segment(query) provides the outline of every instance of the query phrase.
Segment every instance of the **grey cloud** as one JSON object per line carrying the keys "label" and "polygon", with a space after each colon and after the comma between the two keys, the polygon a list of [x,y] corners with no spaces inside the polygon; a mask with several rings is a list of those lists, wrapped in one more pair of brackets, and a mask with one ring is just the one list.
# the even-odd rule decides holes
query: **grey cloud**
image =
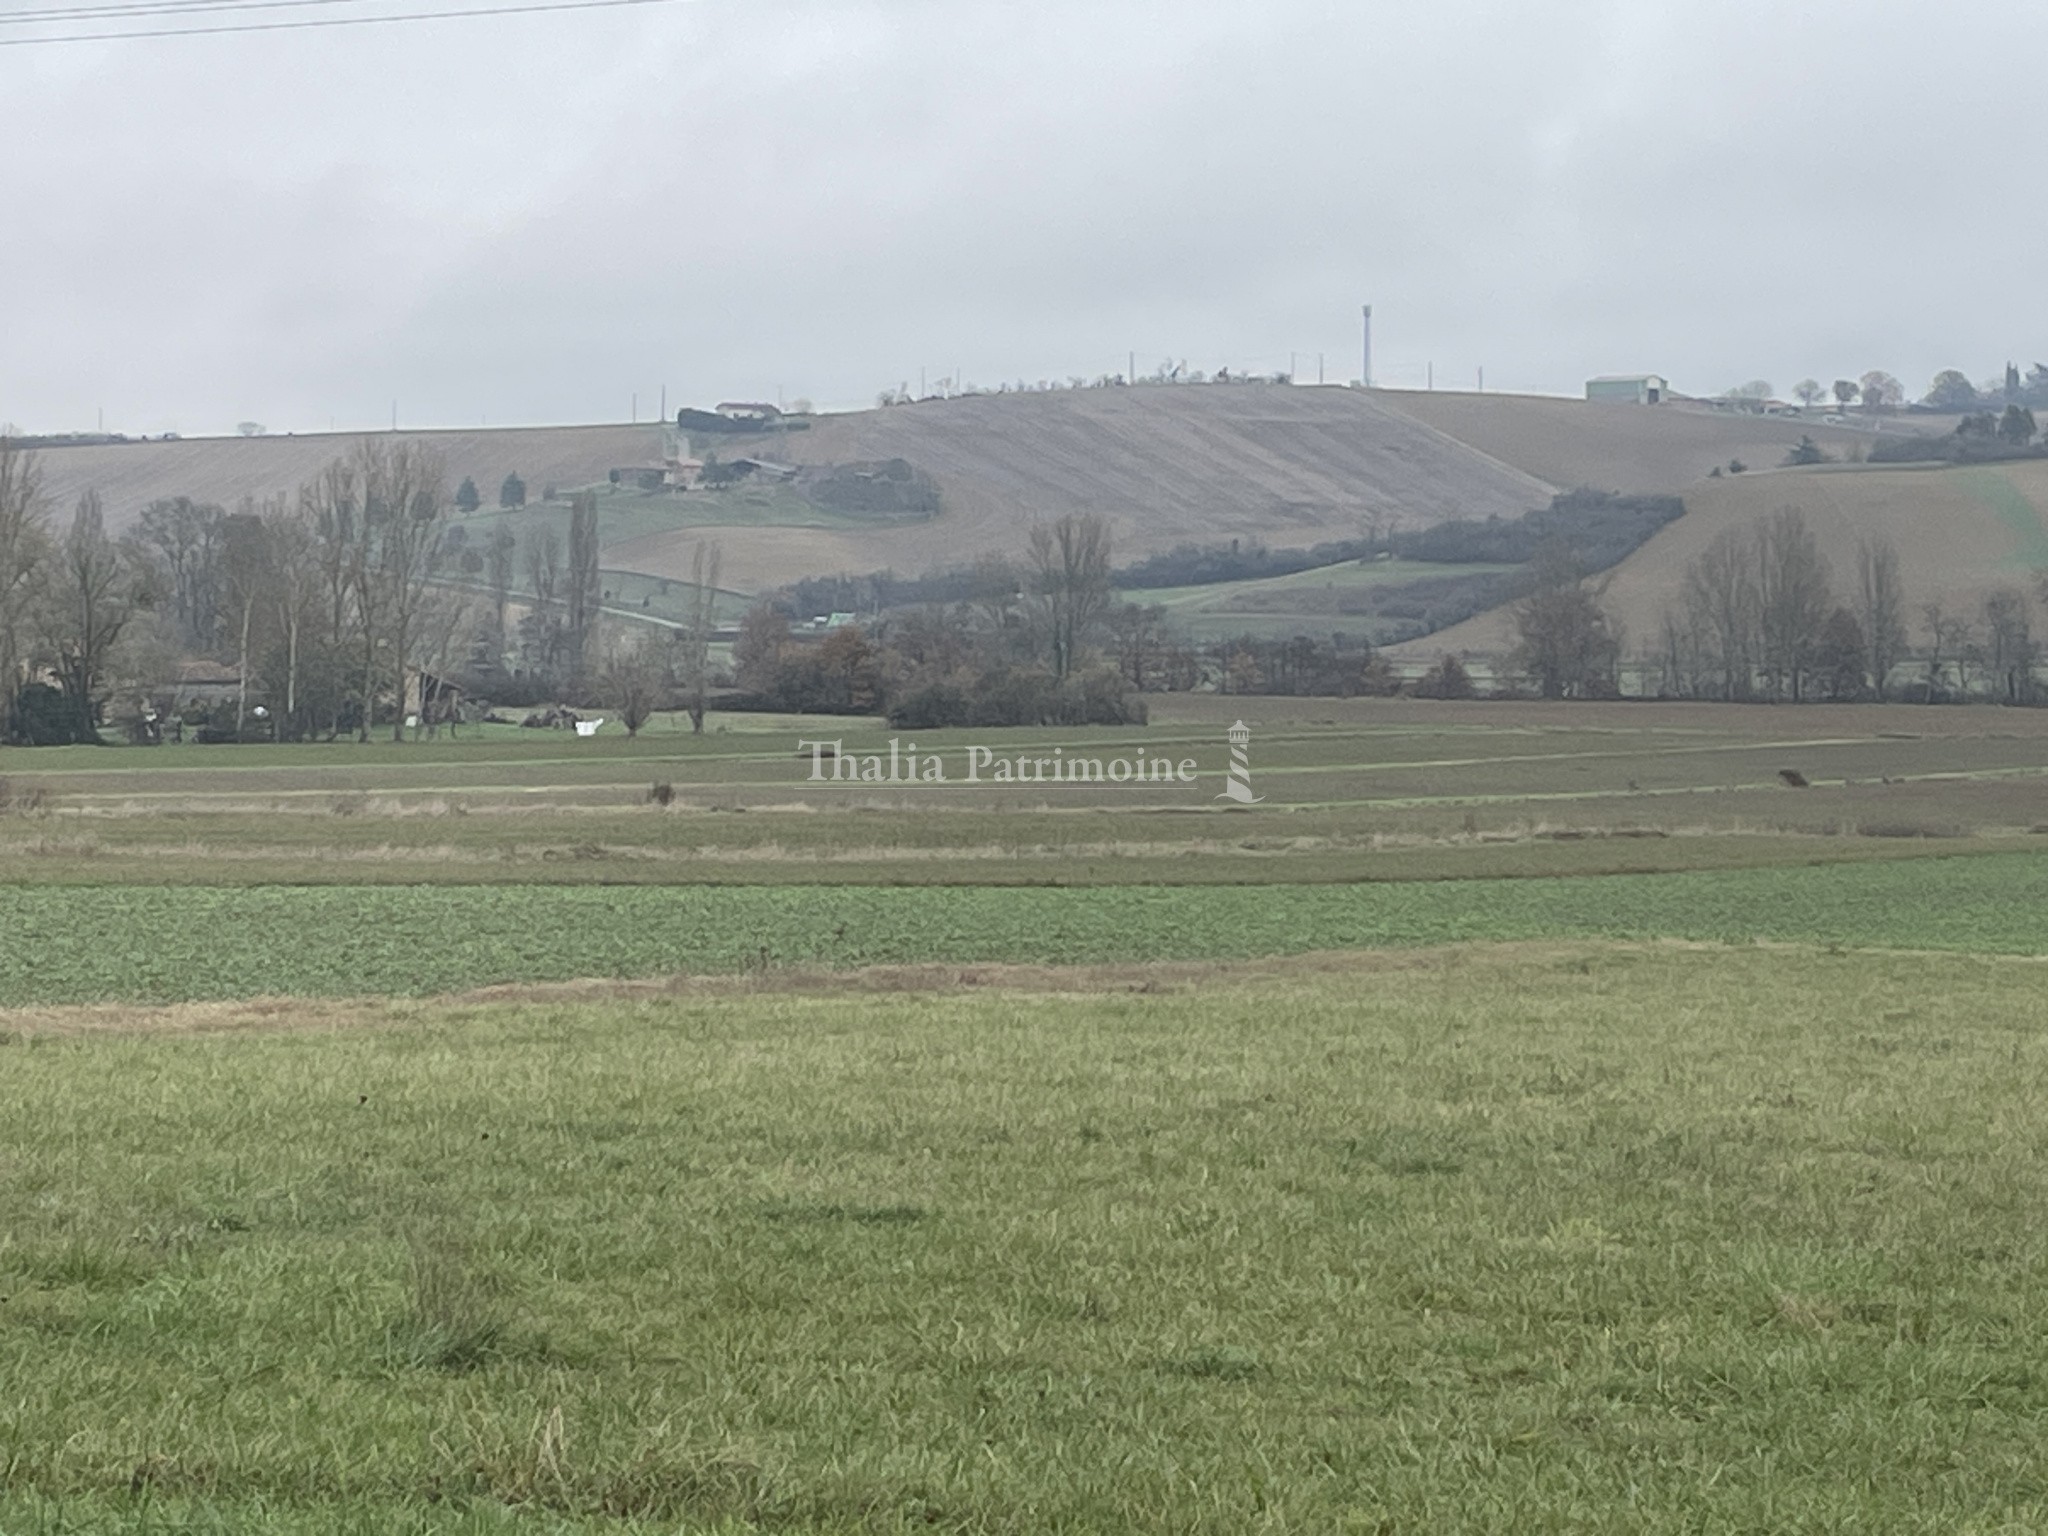
{"label": "grey cloud", "polygon": [[2044,217],[2022,192],[2033,135],[2029,75],[2048,17],[1991,7],[1809,6],[1221,3],[707,3],[630,12],[0,56],[18,78],[0,101],[0,135],[37,148],[0,167],[0,194],[31,231],[1,247],[0,415],[46,427],[86,425],[100,403],[129,430],[382,421],[393,396],[412,423],[617,418],[629,403],[785,391],[852,405],[923,367],[989,382],[1120,369],[1125,355],[1270,367],[1323,350],[1333,377],[1355,373],[1355,304],[1375,302],[1383,382],[1470,384],[1571,392],[1588,372],[1654,366],[1688,389],[1886,366],[1917,388],[1942,365],[1982,374],[2038,341],[2001,270],[2024,272]]}

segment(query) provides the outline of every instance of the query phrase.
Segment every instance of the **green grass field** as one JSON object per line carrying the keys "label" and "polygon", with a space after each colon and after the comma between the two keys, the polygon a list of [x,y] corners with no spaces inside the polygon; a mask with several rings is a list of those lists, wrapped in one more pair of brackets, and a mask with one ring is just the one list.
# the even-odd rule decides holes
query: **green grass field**
{"label": "green grass field", "polygon": [[[1971,709],[1483,705],[1213,698],[1162,700],[1145,729],[920,736],[956,772],[942,783],[813,778],[810,738],[886,755],[878,723],[728,716],[697,737],[664,717],[637,740],[494,728],[426,742],[0,754],[0,1533],[780,1533],[2033,1531],[2046,1527],[2048,1167],[2048,712]],[[1153,756],[1194,765],[1186,783],[965,782],[973,744],[1012,758]],[[1222,801],[1227,726],[1244,718],[1257,806]]]}
{"label": "green grass field", "polygon": [[[505,727],[423,742],[0,753],[0,883],[134,885],[257,884],[1198,885],[1336,883],[1723,869],[2034,848],[2048,823],[2048,716],[1995,709],[1583,707],[1181,696],[1157,700],[1151,725],[1131,730],[892,733],[875,722],[727,715],[698,737],[665,716],[631,742],[610,725],[595,739]],[[1005,756],[1153,757],[1194,764],[1190,783],[965,783],[963,756],[975,744]],[[948,767],[945,784],[814,778],[805,739],[837,740],[852,761],[888,750],[892,735]],[[1231,721],[1249,720],[1257,807],[1219,800]],[[1788,789],[1781,771],[1797,770],[1812,787]]]}
{"label": "green grass field", "polygon": [[1144,887],[592,886],[39,887],[0,889],[0,994],[18,1004],[441,993],[501,983],[932,963],[1064,964],[1257,956],[1468,941],[1589,936],[1778,942],[2021,955],[2048,952],[2048,851],[1941,859],[1657,875],[1316,885]]}
{"label": "green grass field", "polygon": [[151,1032],[39,1035],[0,1049],[1,1529],[25,1531],[1837,1531],[2024,1531],[2048,1521],[2039,1441],[2048,1363],[2042,1119],[2048,994],[2032,961],[1554,944],[1226,970],[1124,968],[981,988],[838,993],[760,987],[663,997],[341,1008],[249,1033],[202,1014]]}

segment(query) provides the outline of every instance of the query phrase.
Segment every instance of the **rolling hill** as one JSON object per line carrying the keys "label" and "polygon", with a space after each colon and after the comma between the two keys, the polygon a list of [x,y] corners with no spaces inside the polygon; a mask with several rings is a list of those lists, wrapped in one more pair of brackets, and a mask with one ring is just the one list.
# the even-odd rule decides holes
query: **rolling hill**
{"label": "rolling hill", "polygon": [[1418,527],[1453,517],[1514,516],[1549,501],[1551,486],[1468,449],[1368,393],[1346,389],[1248,385],[1100,389],[938,400],[816,419],[810,431],[711,442],[721,459],[752,453],[804,466],[902,458],[933,476],[945,508],[931,523],[856,531],[743,526],[655,535],[606,549],[606,563],[669,577],[686,575],[691,544],[707,534],[720,540],[729,581],[764,586],[799,575],[892,569],[906,574],[968,562],[984,552],[1019,552],[1030,523],[1076,512],[1098,512],[1110,521],[1120,561],[1191,542],[1243,539],[1288,547],[1358,536],[1373,522]]}
{"label": "rolling hill", "polygon": [[[1625,645],[1637,650],[1660,631],[1664,614],[1679,603],[1686,566],[1723,530],[1748,531],[1783,507],[1803,510],[1833,571],[1837,596],[1846,600],[1854,580],[1859,540],[1882,535],[1898,547],[1913,627],[1919,630],[1922,607],[1930,601],[1973,613],[1988,592],[2003,585],[2031,588],[2036,572],[2048,571],[2048,460],[2026,460],[1977,466],[1901,466],[1833,465],[1711,480],[1686,492],[1687,514],[1662,530],[1611,571],[1606,590],[1606,605],[1623,627]],[[1395,649],[1411,657],[1449,652],[1481,656],[1500,655],[1513,646],[1513,625],[1506,610],[1495,610]]]}
{"label": "rolling hill", "polygon": [[[604,566],[667,578],[687,577],[693,545],[709,537],[722,545],[726,582],[752,591],[808,575],[893,569],[907,574],[967,562],[986,552],[1019,552],[1029,523],[1071,512],[1099,512],[1111,521],[1120,560],[1195,542],[1247,539],[1288,547],[1357,536],[1374,523],[1418,527],[1453,517],[1514,516],[1548,501],[1552,487],[1458,443],[1363,391],[1251,385],[1086,390],[955,399],[815,418],[808,430],[700,441],[724,459],[755,455],[808,467],[903,459],[930,475],[941,490],[942,512],[929,522],[861,527],[812,516],[771,517],[737,494],[607,500]],[[293,493],[357,436],[321,434],[56,447],[39,452],[49,502],[60,518],[83,489],[98,488],[114,530],[125,529],[152,499],[182,495],[232,506],[244,498]],[[441,451],[452,482],[473,475],[489,507],[506,472],[517,470],[536,499],[550,481],[565,487],[601,481],[610,467],[647,463],[661,452],[662,428],[649,425],[467,430],[405,434]]]}
{"label": "rolling hill", "polygon": [[1755,470],[1777,466],[1802,435],[1809,435],[1829,453],[1840,456],[1872,439],[1869,432],[1807,420],[1733,414],[1701,405],[1673,403],[1652,407],[1540,396],[1413,391],[1375,391],[1373,397],[1471,448],[1561,490],[1585,487],[1627,493],[1682,492],[1736,458]]}
{"label": "rolling hill", "polygon": [[[62,522],[80,493],[95,488],[102,496],[109,528],[124,531],[151,501],[181,495],[234,508],[242,499],[294,494],[334,459],[347,453],[365,436],[383,440],[394,433],[207,438],[38,449],[45,495],[56,518]],[[508,472],[518,472],[536,499],[550,482],[568,486],[603,480],[610,468],[658,461],[662,438],[660,425],[480,429],[398,433],[396,437],[428,444],[441,453],[452,485],[473,476],[487,505],[495,505],[498,488]]]}
{"label": "rolling hill", "polygon": [[[707,538],[723,547],[723,584],[749,592],[805,576],[890,569],[907,575],[1021,550],[1030,523],[1072,512],[1099,512],[1111,522],[1120,563],[1190,542],[1256,541],[1280,549],[1357,536],[1374,526],[1414,530],[1452,517],[1514,517],[1577,485],[1627,491],[1683,490],[1694,512],[1630,560],[1615,581],[1632,625],[1656,606],[1657,571],[1723,523],[1800,494],[1831,527],[1894,524],[1910,565],[1925,564],[1930,589],[1961,589],[2007,554],[1998,514],[1961,492],[1957,527],[1982,525],[1981,534],[1911,550],[1913,487],[1965,484],[1924,470],[1844,468],[1702,480],[1707,470],[1732,458],[1773,466],[1804,431],[1835,452],[1869,438],[1852,430],[1675,405],[1649,408],[1540,397],[1239,385],[1100,389],[960,398],[812,418],[807,430],[699,439],[698,450],[820,467],[902,459],[932,477],[943,498],[940,515],[923,523],[824,515],[789,485],[675,496],[624,490],[600,501],[604,568],[664,580],[687,579],[694,546]],[[117,532],[154,498],[185,495],[233,506],[244,498],[292,493],[358,439],[345,433],[58,447],[39,453],[50,504],[60,520],[80,491],[98,488]],[[407,433],[442,453],[452,482],[472,475],[492,517],[498,483],[516,469],[537,501],[545,487],[602,483],[609,468],[650,463],[662,452],[663,428],[650,424]],[[1189,619],[1285,628],[1290,603],[1323,625],[1374,600],[1318,580],[1217,602],[1189,599]],[[562,509],[531,507],[528,522]]]}

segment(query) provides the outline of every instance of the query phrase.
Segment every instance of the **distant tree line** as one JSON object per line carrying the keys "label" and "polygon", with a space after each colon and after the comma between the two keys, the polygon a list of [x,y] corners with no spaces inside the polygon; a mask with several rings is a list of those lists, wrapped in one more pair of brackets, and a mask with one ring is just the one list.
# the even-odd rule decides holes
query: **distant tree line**
{"label": "distant tree line", "polygon": [[[1650,692],[1662,697],[1731,701],[1796,702],[1903,699],[1935,703],[1987,697],[2020,705],[2043,702],[2035,674],[2042,657],[2029,592],[2015,585],[1994,589],[1969,613],[1934,603],[1920,606],[1922,647],[1911,648],[1911,611],[1897,549],[1886,539],[1862,540],[1844,590],[1800,509],[1787,506],[1753,529],[1723,531],[1684,569],[1680,593],[1637,662]],[[1532,590],[1511,609],[1518,640],[1507,666],[1547,698],[1609,697],[1617,695],[1624,639],[1605,608],[1603,587],[1586,579],[1566,556],[1553,552],[1540,561]]]}
{"label": "distant tree line", "polygon": [[918,391],[911,390],[908,381],[880,390],[875,397],[877,406],[884,409],[915,404],[927,400],[1119,388],[1136,385],[1291,385],[1295,378],[1289,370],[1262,372],[1221,365],[1212,372],[1190,367],[1185,359],[1165,358],[1147,373],[1128,375],[1123,371],[999,383],[992,386],[949,376],[940,378]]}
{"label": "distant tree line", "polygon": [[[1273,549],[1254,539],[1207,544],[1187,543],[1112,570],[1109,583],[1119,592],[1214,584],[1287,575],[1351,561],[1392,558],[1442,564],[1527,565],[1549,543],[1561,541],[1572,549],[1582,570],[1595,571],[1614,565],[1685,510],[1681,498],[1666,495],[1630,496],[1580,489],[1556,496],[1549,506],[1512,518],[1454,519],[1411,531],[1394,527],[1300,548]],[[805,616],[843,612],[874,614],[898,607],[971,601],[988,586],[1019,582],[1019,574],[1003,560],[987,560],[911,578],[888,571],[804,579],[779,594],[788,608]],[[1501,586],[1489,583],[1460,617],[1480,611],[1505,594]],[[1432,613],[1439,624],[1454,621]]]}
{"label": "distant tree line", "polygon": [[1952,432],[1943,435],[1905,434],[1884,438],[1871,445],[1867,459],[1873,463],[1939,462],[1970,463],[2048,456],[2048,445],[2037,442],[2038,426],[2031,407],[2013,402],[2000,411],[1976,411],[1963,417]]}
{"label": "distant tree line", "polygon": [[[1962,369],[1944,369],[1937,372],[1919,401],[1908,405],[1905,386],[1892,374],[1875,369],[1855,379],[1836,379],[1829,387],[1815,378],[1805,378],[1792,388],[1792,397],[1808,408],[1827,402],[1844,409],[1859,405],[1865,413],[1886,414],[1902,410],[1950,414],[2000,410],[2011,403],[2030,408],[2048,407],[2048,364],[2037,362],[2023,373],[2017,365],[2008,361],[2000,375],[1974,384]],[[1721,398],[1728,403],[1760,408],[1775,395],[1772,386],[1765,380],[1754,380],[1724,392]]]}
{"label": "distant tree line", "polygon": [[2040,702],[2034,671],[2040,657],[2029,593],[2018,587],[1999,587],[1985,596],[1972,614],[1929,603],[1920,607],[1923,644],[1916,652],[1910,642],[1911,607],[1897,550],[1887,539],[1862,540],[1844,591],[1799,508],[1786,507],[1749,532],[1723,531],[1685,570],[1680,603],[1665,617],[1653,659],[1665,695],[1736,700],[1846,700],[1904,698],[1933,703],[1988,696],[2019,705]]}
{"label": "distant tree line", "polygon": [[[1022,558],[987,557],[970,570],[945,576],[946,599],[897,605],[818,635],[793,628],[789,595],[756,603],[743,620],[734,653],[736,680],[745,706],[781,710],[884,713],[899,727],[1126,723],[1144,718],[1140,693],[1210,689],[1224,693],[1314,695],[1392,694],[1403,687],[1394,669],[1359,636],[1232,637],[1195,645],[1171,630],[1163,606],[1116,600],[1108,528],[1098,517],[1072,516],[1032,529]],[[815,604],[871,594],[828,584],[801,584]]]}
{"label": "distant tree line", "polygon": [[[456,724],[458,691],[516,692],[505,659],[519,662],[525,687],[620,693],[701,709],[711,682],[709,656],[716,551],[681,624],[639,629],[637,642],[600,645],[597,499],[584,492],[569,507],[566,550],[552,527],[543,527],[522,551],[509,530],[477,538],[451,517],[441,462],[420,444],[368,438],[290,496],[225,507],[178,496],[148,504],[124,537],[110,534],[99,495],[88,490],[61,523],[46,503],[35,456],[0,438],[0,741],[35,744],[101,741],[108,726],[143,744],[192,728],[205,739],[289,741],[437,729]],[[180,675],[192,657],[221,663],[205,703],[191,706]],[[516,591],[523,553],[527,590]]]}
{"label": "distant tree line", "polygon": [[[282,739],[353,732],[367,740],[381,705],[398,733],[406,680],[444,671],[461,626],[461,609],[435,583],[444,563],[445,500],[438,463],[417,444],[369,442],[333,462],[295,498],[245,502],[235,511],[181,497],[146,506],[127,537],[110,536],[97,492],[84,492],[65,525],[53,528],[32,455],[0,442],[0,447],[0,679],[0,736],[34,743],[96,742],[109,716],[135,741],[156,740],[166,726],[180,658],[196,653],[235,663],[235,697],[208,726],[233,736]],[[431,715],[436,702],[429,687],[417,710]]]}
{"label": "distant tree line", "polygon": [[2006,363],[2002,376],[1975,384],[1959,369],[1944,369],[1936,374],[1920,403],[1921,408],[1938,413],[1972,413],[1990,410],[1995,414],[2005,406],[2048,407],[2048,365],[2037,362],[2023,375],[2015,363]]}
{"label": "distant tree line", "polygon": [[[1045,724],[1127,724],[1144,720],[1144,705],[1105,649],[1114,639],[1110,533],[1099,516],[1072,515],[1031,528],[1022,561],[988,558],[947,588],[948,596],[900,606],[864,625],[842,625],[819,640],[793,633],[787,604],[760,601],[744,617],[734,648],[735,679],[746,704],[782,710],[883,713],[903,728]],[[821,594],[835,600],[849,593],[829,587]]]}

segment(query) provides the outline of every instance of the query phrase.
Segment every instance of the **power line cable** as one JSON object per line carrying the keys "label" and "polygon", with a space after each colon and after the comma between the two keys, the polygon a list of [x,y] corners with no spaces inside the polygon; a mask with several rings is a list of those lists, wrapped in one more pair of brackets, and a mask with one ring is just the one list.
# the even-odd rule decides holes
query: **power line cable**
{"label": "power line cable", "polygon": [[[595,10],[657,4],[683,3],[683,0],[543,0],[539,3],[372,15],[335,16],[292,21],[242,22],[202,27],[115,30],[40,37],[0,37],[0,48],[90,42],[139,40],[401,23],[425,22],[514,15]],[[296,0],[266,0],[273,5],[291,4]]]}
{"label": "power line cable", "polygon": [[74,6],[23,12],[0,12],[0,25],[48,24],[61,21],[85,21],[246,10],[284,10],[310,6],[327,6],[368,3],[368,0],[124,0],[120,3],[97,6]]}

